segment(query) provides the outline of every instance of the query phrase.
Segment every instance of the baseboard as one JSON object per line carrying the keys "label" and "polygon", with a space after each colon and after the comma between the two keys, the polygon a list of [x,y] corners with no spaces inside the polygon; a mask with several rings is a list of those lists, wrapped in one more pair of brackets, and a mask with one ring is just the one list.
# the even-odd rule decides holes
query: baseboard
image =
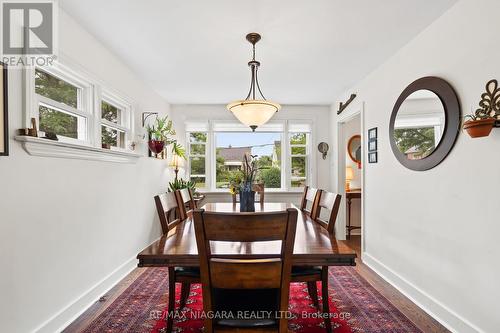
{"label": "baseboard", "polygon": [[35,329],[34,332],[39,333],[49,333],[60,332],[76,319],[99,299],[104,294],[107,292],[126,276],[135,268],[137,267],[137,258],[134,256],[116,269],[97,283],[87,291],[56,314]]}
{"label": "baseboard", "polygon": [[420,289],[369,254],[363,251],[362,256],[363,263],[373,270],[381,277],[423,310],[452,332],[469,333],[485,333],[483,331],[457,314],[424,291]]}

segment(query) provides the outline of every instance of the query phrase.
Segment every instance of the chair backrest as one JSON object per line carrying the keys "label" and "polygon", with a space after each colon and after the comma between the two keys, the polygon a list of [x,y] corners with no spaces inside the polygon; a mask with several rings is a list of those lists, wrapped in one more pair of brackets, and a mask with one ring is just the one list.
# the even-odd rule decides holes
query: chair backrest
{"label": "chair backrest", "polygon": [[[204,309],[207,314],[217,308],[217,304],[214,304],[214,289],[274,289],[279,291],[279,311],[287,311],[288,307],[289,289],[291,274],[291,261],[294,244],[298,210],[290,208],[285,211],[277,212],[243,213],[223,213],[207,212],[197,209],[193,213],[198,251],[200,258],[201,277],[204,299]],[[243,256],[213,253],[210,245],[212,241],[242,242],[281,241],[281,251],[264,259],[247,259]],[[286,317],[279,320],[280,332],[286,332],[287,326]],[[208,319],[205,323],[205,332],[213,332],[212,321]]]}
{"label": "chair backrest", "polygon": [[155,196],[154,198],[156,206],[162,229],[163,234],[166,235],[170,229],[180,222],[179,217],[174,215],[178,213],[178,206],[175,194],[172,192],[167,192]]}
{"label": "chair backrest", "polygon": [[[311,216],[313,216],[316,212],[317,207],[321,190],[307,186],[305,186],[302,198],[300,209],[304,212]],[[308,206],[312,207],[309,210]]]}
{"label": "chair backrest", "polygon": [[[314,213],[311,217],[317,222],[326,228],[328,232],[333,233],[334,231],[335,224],[340,206],[341,200],[341,195],[336,193],[329,192],[322,190],[319,194],[319,198],[317,208]],[[329,215],[328,220],[321,219],[320,215],[322,209],[328,210],[330,214]]]}
{"label": "chair backrest", "polygon": [[[262,206],[264,203],[264,195],[265,187],[264,183],[258,183],[252,185],[252,190],[257,193],[258,193],[259,197],[259,202]],[[235,204],[238,202],[237,195],[238,194],[234,193],[233,192],[232,197],[233,204]]]}
{"label": "chair backrest", "polygon": [[183,189],[177,190],[176,189],[175,193],[177,201],[178,207],[179,205],[180,219],[182,220],[186,219],[188,215],[192,210],[196,208],[196,206],[190,189],[186,188]]}

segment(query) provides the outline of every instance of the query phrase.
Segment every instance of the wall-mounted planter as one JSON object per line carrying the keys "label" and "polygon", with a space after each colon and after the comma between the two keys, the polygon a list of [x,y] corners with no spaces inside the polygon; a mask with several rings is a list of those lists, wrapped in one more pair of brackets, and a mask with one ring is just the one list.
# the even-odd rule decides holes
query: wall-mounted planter
{"label": "wall-mounted planter", "polygon": [[165,142],[160,140],[149,140],[148,142],[148,146],[152,153],[158,154],[163,151],[163,150],[165,146]]}
{"label": "wall-mounted planter", "polygon": [[481,95],[481,99],[479,103],[479,108],[472,114],[465,117],[470,119],[463,124],[463,127],[472,138],[484,137],[489,135],[494,127],[500,127],[500,89],[498,85],[498,80],[493,79],[488,81],[485,88],[486,92]]}
{"label": "wall-mounted planter", "polygon": [[493,118],[486,118],[488,119],[470,120],[465,122],[463,127],[472,138],[484,137],[489,136],[494,126],[496,120]]}

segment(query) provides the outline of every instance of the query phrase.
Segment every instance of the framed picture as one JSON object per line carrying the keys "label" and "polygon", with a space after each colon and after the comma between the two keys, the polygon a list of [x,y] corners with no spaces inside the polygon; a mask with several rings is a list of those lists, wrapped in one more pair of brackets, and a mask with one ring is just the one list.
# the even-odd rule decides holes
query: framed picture
{"label": "framed picture", "polygon": [[368,150],[369,152],[373,152],[377,151],[377,140],[373,140],[368,142]]}
{"label": "framed picture", "polygon": [[372,128],[368,130],[368,139],[369,141],[374,140],[378,139],[377,138],[377,127],[373,128]]}
{"label": "framed picture", "polygon": [[0,125],[0,156],[8,156],[9,152],[9,147],[8,124],[8,84],[7,65],[0,61]]}
{"label": "framed picture", "polygon": [[370,152],[368,155],[369,164],[370,163],[377,163],[378,161],[378,156],[377,152]]}

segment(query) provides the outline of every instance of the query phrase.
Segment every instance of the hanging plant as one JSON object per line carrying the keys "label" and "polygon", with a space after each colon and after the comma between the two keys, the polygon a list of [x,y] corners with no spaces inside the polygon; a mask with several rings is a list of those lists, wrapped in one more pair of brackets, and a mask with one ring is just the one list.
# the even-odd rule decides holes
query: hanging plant
{"label": "hanging plant", "polygon": [[176,142],[171,136],[177,134],[173,128],[172,120],[169,120],[167,115],[163,118],[156,118],[155,122],[152,126],[148,125],[146,127],[148,134],[149,139],[148,144],[149,149],[154,153],[157,154],[161,153],[167,145]]}
{"label": "hanging plant", "polygon": [[476,110],[474,114],[466,115],[463,119],[469,119],[464,121],[463,128],[473,138],[488,136],[495,125],[500,119],[500,89],[497,80],[490,80],[486,85],[486,92],[481,95],[481,100],[479,103],[480,108]]}

